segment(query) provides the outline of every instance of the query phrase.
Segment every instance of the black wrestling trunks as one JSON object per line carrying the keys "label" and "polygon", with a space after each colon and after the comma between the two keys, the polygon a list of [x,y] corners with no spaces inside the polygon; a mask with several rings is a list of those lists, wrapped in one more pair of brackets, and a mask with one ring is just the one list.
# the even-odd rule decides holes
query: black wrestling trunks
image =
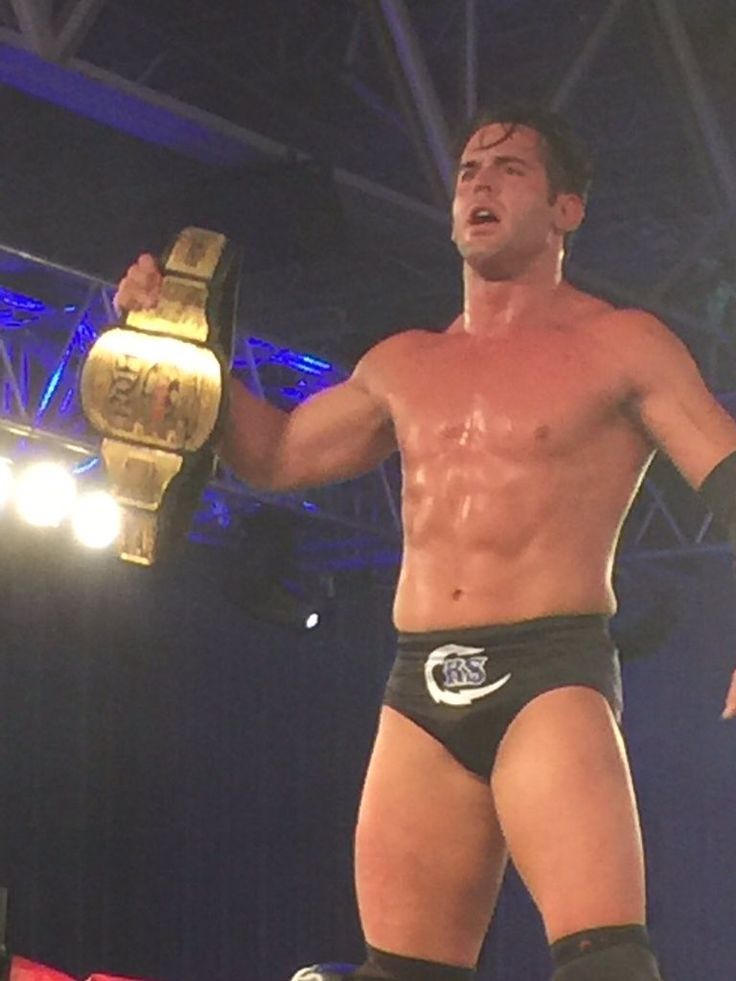
{"label": "black wrestling trunks", "polygon": [[397,657],[387,684],[384,703],[416,723],[441,742],[465,768],[489,780],[497,750],[509,725],[524,706],[543,693],[560,687],[585,686],[600,692],[608,701],[616,719],[620,721],[622,702],[619,657],[608,630],[609,617],[602,615],[577,615],[540,618],[519,623],[417,633],[399,633]]}

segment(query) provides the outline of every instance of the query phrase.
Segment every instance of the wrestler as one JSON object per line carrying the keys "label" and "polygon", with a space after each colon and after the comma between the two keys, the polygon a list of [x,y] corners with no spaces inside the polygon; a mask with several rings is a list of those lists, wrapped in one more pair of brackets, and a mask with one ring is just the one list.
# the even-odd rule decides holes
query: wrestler
{"label": "wrestler", "polygon": [[[285,414],[235,384],[220,454],[252,486],[280,491],[355,477],[399,449],[403,470],[404,553],[393,611],[400,642],[367,773],[356,832],[356,893],[369,956],[354,978],[399,981],[465,981],[472,977],[509,855],[541,913],[555,965],[554,981],[656,981],[660,976],[646,933],[644,862],[636,804],[618,718],[622,704],[617,658],[606,629],[615,604],[610,571],[621,525],[656,448],[665,453],[726,523],[736,518],[736,425],[709,393],[685,347],[653,316],[638,310],[620,310],[571,286],[562,275],[565,241],[583,221],[590,171],[588,159],[564,123],[551,113],[511,107],[480,119],[461,154],[453,203],[453,239],[463,259],[464,310],[443,334],[412,330],[382,341],[362,358],[349,379]],[[124,309],[154,304],[160,279],[155,260],[143,255],[121,281],[116,302]],[[736,672],[723,714],[736,715]]]}

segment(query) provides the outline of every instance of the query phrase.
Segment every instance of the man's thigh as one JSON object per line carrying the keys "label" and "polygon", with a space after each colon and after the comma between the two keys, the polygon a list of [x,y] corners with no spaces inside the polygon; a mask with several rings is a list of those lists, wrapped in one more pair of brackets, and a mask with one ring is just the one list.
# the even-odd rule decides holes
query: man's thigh
{"label": "man's thigh", "polygon": [[506,850],[487,783],[461,766],[435,738],[393,709],[384,706],[363,793],[356,836],[356,883],[361,918],[367,942],[374,947],[406,956],[460,966],[474,966],[492,914],[506,862]]}
{"label": "man's thigh", "polygon": [[569,687],[545,693],[526,706],[513,722],[501,743],[491,782],[497,813],[513,860],[542,915],[550,942],[576,931],[598,926],[645,922],[644,870],[638,814],[623,741],[607,701],[597,692],[584,687]]}

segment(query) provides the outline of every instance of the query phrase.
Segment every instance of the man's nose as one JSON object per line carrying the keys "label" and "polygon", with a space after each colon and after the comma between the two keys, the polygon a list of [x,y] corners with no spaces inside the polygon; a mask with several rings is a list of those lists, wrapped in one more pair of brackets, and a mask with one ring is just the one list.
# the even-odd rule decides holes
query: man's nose
{"label": "man's nose", "polygon": [[479,168],[475,176],[473,191],[486,190],[492,190],[495,185],[495,173],[492,167],[488,165]]}

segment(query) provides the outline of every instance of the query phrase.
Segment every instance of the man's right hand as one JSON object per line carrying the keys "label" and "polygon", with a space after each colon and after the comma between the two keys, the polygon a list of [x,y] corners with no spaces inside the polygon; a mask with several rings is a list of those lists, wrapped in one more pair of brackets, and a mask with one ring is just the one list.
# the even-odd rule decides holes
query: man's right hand
{"label": "man's right hand", "polygon": [[135,310],[151,309],[157,304],[163,279],[157,260],[151,255],[146,253],[141,255],[128,270],[118,285],[113,301],[114,308],[119,314]]}

